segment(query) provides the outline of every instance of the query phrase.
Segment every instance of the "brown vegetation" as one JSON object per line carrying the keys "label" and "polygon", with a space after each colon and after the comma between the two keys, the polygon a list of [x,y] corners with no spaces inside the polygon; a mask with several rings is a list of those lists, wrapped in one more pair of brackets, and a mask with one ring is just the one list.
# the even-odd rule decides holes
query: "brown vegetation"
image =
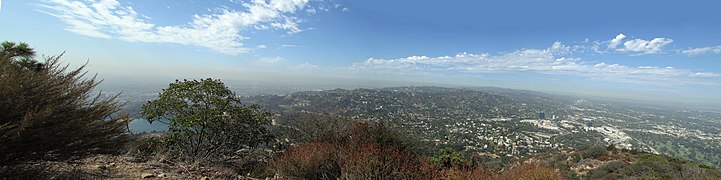
{"label": "brown vegetation", "polygon": [[562,179],[557,170],[536,163],[530,164],[520,164],[500,173],[493,172],[481,166],[468,163],[445,166],[432,162],[430,158],[408,151],[413,147],[404,147],[400,141],[404,138],[395,132],[381,125],[371,125],[365,122],[356,122],[350,128],[334,132],[327,132],[321,139],[292,147],[269,163],[269,167],[277,174],[284,177],[311,179],[447,179]]}

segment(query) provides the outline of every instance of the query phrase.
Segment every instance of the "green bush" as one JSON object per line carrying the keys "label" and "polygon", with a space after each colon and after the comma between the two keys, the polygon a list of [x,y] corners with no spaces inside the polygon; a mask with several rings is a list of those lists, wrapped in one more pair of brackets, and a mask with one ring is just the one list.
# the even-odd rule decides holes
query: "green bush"
{"label": "green bush", "polygon": [[590,172],[589,173],[589,179],[617,179],[620,173],[620,172],[626,165],[625,163],[618,161],[612,161]]}
{"label": "green bush", "polygon": [[607,151],[606,147],[598,146],[594,146],[584,151],[583,152],[582,154],[583,158],[593,158],[595,159],[605,155],[608,155],[608,149]]}
{"label": "green bush", "polygon": [[435,164],[440,168],[447,168],[465,166],[467,162],[466,158],[464,157],[462,153],[454,151],[453,149],[449,148],[445,148],[440,150],[439,154],[436,156],[432,157],[430,161]]}

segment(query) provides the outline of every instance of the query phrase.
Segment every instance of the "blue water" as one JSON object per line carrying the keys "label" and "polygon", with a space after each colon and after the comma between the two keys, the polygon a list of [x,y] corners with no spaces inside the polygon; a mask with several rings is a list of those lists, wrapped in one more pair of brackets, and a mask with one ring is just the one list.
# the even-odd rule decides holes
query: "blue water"
{"label": "blue water", "polygon": [[133,133],[152,132],[154,131],[159,132],[163,132],[168,130],[168,126],[167,125],[160,122],[154,122],[151,124],[145,119],[135,119],[129,123],[129,127],[131,132]]}

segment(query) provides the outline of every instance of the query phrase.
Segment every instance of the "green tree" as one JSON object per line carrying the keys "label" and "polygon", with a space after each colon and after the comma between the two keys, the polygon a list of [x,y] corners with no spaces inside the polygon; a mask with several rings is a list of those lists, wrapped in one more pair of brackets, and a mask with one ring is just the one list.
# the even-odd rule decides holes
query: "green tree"
{"label": "green tree", "polygon": [[164,142],[167,152],[179,158],[186,158],[190,160],[227,160],[240,157],[238,151],[244,149],[252,149],[269,142],[272,138],[264,126],[269,124],[271,116],[269,112],[261,110],[257,105],[246,106],[241,103],[239,98],[220,81],[208,78],[201,80],[190,80],[176,81],[170,84],[168,88],[163,90],[158,99],[149,102],[143,106],[142,113],[151,123],[157,121],[169,124],[169,133]]}
{"label": "green tree", "polygon": [[23,42],[19,43],[7,41],[0,43],[0,57],[6,58],[10,60],[14,64],[26,69],[30,69],[36,71],[41,71],[45,64],[39,62],[34,59],[35,53],[34,49],[30,48],[28,44]]}
{"label": "green tree", "polygon": [[1,43],[0,44],[0,55],[6,57],[21,57],[30,58],[34,57],[36,53],[34,49],[30,48],[28,44],[23,42],[19,43],[18,43],[6,41]]}
{"label": "green tree", "polygon": [[464,166],[467,161],[465,157],[464,157],[462,153],[454,151],[452,148],[443,148],[437,156],[432,157],[430,161],[438,166],[438,167],[443,168],[449,168],[457,166]]}
{"label": "green tree", "polygon": [[92,93],[93,89],[99,82],[94,77],[86,78],[83,66],[73,70],[59,64],[60,55],[46,58],[45,63],[39,64],[40,68],[30,70],[25,66],[19,65],[19,58],[34,62],[34,50],[24,43],[17,44],[4,41],[0,50],[0,165],[9,165],[26,161],[41,160],[68,160],[80,158],[87,155],[98,153],[116,152],[120,146],[127,141],[126,130],[127,116],[116,115],[121,105],[116,100],[117,95],[105,98],[99,93]]}

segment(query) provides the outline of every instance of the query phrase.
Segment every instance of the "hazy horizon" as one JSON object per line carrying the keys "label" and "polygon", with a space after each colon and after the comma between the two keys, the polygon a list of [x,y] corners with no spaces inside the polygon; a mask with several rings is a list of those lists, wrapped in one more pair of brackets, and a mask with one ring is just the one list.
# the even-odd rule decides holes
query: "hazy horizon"
{"label": "hazy horizon", "polygon": [[513,2],[462,2],[448,3],[367,1],[357,2],[335,0],[249,1],[107,1],[32,0],[28,1],[0,1],[0,40],[28,42],[41,55],[55,55],[66,52],[62,60],[73,67],[87,63],[90,74],[98,73],[104,87],[143,86],[163,87],[175,79],[218,78],[230,85],[239,86],[249,82],[269,86],[337,88],[416,86],[428,85],[450,87],[497,87],[576,96],[590,96],[672,103],[709,109],[721,106],[721,27],[717,21],[721,16],[714,8],[721,4],[711,1],[677,2],[640,2],[608,1],[583,4],[571,1],[557,2],[525,2],[527,6],[519,7]]}

